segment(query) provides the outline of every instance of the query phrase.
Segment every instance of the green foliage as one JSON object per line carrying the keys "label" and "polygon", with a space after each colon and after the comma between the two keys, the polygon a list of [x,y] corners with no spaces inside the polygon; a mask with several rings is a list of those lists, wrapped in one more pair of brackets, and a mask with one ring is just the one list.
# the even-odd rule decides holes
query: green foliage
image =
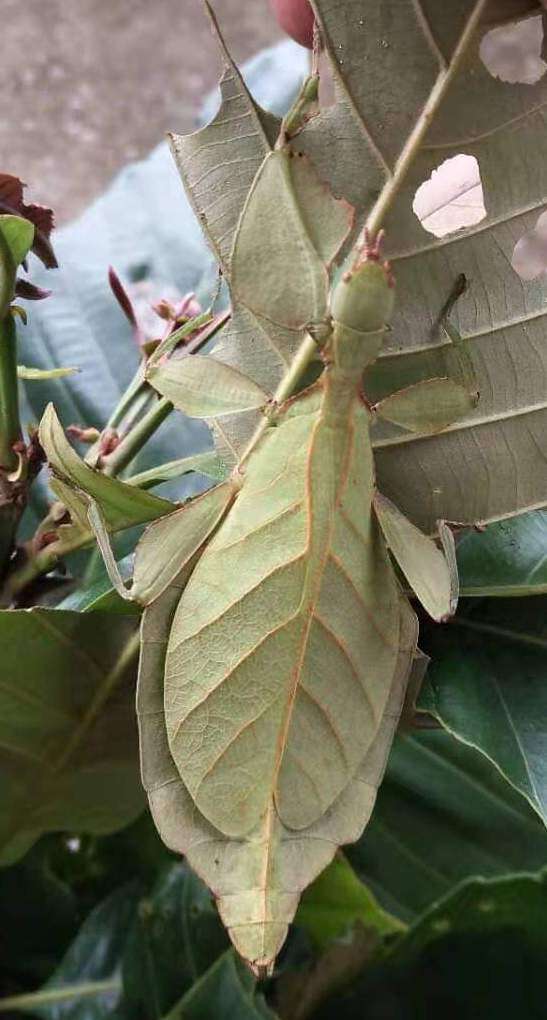
{"label": "green foliage", "polygon": [[90,832],[107,832],[120,828],[140,812],[143,803],[136,770],[136,729],[131,709],[138,643],[134,620],[119,618],[114,627],[109,613],[85,614],[54,610],[0,611],[0,640],[3,652],[2,712],[0,726],[3,794],[0,809],[0,858],[5,865],[21,857],[43,832],[74,828]]}
{"label": "green foliage", "polygon": [[82,532],[81,541],[91,539],[87,515],[89,503],[84,493],[96,500],[100,505],[109,528],[113,530],[119,530],[148,521],[167,513],[174,508],[169,502],[95,471],[81,460],[68,442],[52,405],[47,406],[40,427],[40,440],[45,451],[53,474],[50,486],[70,511],[71,525],[61,525],[59,536],[60,546],[79,540],[81,536],[73,537],[73,530],[78,529]]}
{"label": "green foliage", "polygon": [[545,655],[547,636],[544,599],[492,601],[479,612],[475,606],[465,611],[444,634],[432,634],[430,646],[433,661],[420,700],[420,706],[435,716],[450,733],[479,750],[498,767],[506,779],[524,795],[542,819],[547,823],[547,736],[545,730],[547,711],[547,688],[545,682]]}
{"label": "green foliage", "polygon": [[360,882],[344,856],[339,853],[316,881],[305,891],[296,915],[295,924],[308,933],[315,947],[324,949],[358,923],[363,927],[374,932],[380,941],[382,936],[400,934],[405,926],[393,916],[384,911],[364,884]]}
{"label": "green foliage", "polygon": [[34,226],[27,220],[17,216],[3,214],[0,218],[0,318],[4,318],[14,297],[16,276],[18,268],[26,257],[33,243],[34,237]]}
{"label": "green foliage", "polygon": [[[544,1005],[546,816],[545,719],[546,501],[545,434],[544,279],[523,283],[511,266],[513,244],[534,219],[546,193],[540,116],[546,83],[517,88],[490,76],[480,59],[479,40],[487,27],[538,11],[535,0],[506,0],[424,6],[313,1],[336,86],[334,106],[318,109],[315,76],[283,122],[259,108],[223,47],[222,106],[210,125],[172,145],[186,188],[231,290],[232,314],[187,316],[164,303],[165,333],[145,339],[121,283],[122,304],[141,346],[139,369],[85,457],[75,452],[63,431],[83,409],[69,394],[70,414],[62,425],[50,406],[39,431],[57,501],[28,542],[16,532],[41,460],[36,436],[23,436],[17,398],[17,376],[49,394],[73,369],[18,367],[13,298],[45,296],[16,275],[31,246],[53,265],[39,211],[22,206],[19,191],[0,219],[0,534],[2,678],[0,685],[0,861],[0,905],[3,921],[0,1012],[82,1020],[360,1018],[363,1012],[406,1020],[431,1015],[540,1017]],[[411,210],[414,191],[439,165],[462,150],[478,158],[488,214],[479,225],[432,240]],[[212,424],[217,450],[182,444],[174,460],[119,478],[173,408]],[[458,536],[461,607],[448,626],[422,625],[422,644],[432,664],[414,712],[416,622],[398,581],[439,621],[454,611],[457,595],[454,541],[445,520],[490,527]],[[205,495],[177,504],[146,490],[183,476],[215,483]],[[141,650],[138,696],[142,778],[161,839],[188,863],[173,861],[143,810],[133,706],[138,646]],[[226,930],[263,979],[296,912],[295,923],[272,977],[262,987],[229,946]],[[94,530],[118,591],[83,558],[67,557],[92,543]],[[406,691],[405,735],[396,737],[371,821],[365,832],[400,714]],[[380,261],[378,230],[385,225],[392,271]],[[211,356],[198,353],[219,329]]]}
{"label": "green foliage", "polygon": [[364,1001],[372,1016],[388,1015],[396,1020],[418,1020],[427,1015],[503,1017],[517,1015],[538,1019],[543,1011],[544,993],[541,961],[545,959],[545,924],[547,913],[545,875],[521,874],[493,880],[474,879],[463,883],[419,918],[395,947],[388,962],[364,971],[352,989],[327,1000],[324,1006],[311,1014],[293,1012],[293,1018],[312,1015],[317,1020],[330,1020],[334,1014],[344,1020],[360,1020]]}
{"label": "green foliage", "polygon": [[416,735],[400,737],[395,741],[370,825],[362,839],[353,847],[347,847],[347,855],[357,874],[368,883],[383,905],[395,915],[407,921],[414,919],[435,900],[447,894],[454,885],[470,875],[497,876],[513,871],[541,869],[547,859],[547,832],[524,798],[515,792],[483,756],[443,731],[426,731]]}

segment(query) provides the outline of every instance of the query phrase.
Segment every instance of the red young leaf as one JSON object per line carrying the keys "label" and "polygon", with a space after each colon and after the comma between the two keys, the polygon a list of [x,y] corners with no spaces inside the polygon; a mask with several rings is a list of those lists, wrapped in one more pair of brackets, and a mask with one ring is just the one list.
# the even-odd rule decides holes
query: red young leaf
{"label": "red young leaf", "polygon": [[50,234],[54,226],[54,215],[52,210],[44,206],[25,203],[23,194],[25,185],[18,177],[0,172],[0,213],[7,213],[19,215],[27,219],[35,225],[35,235],[32,250],[47,268],[55,268],[58,264],[49,239]]}

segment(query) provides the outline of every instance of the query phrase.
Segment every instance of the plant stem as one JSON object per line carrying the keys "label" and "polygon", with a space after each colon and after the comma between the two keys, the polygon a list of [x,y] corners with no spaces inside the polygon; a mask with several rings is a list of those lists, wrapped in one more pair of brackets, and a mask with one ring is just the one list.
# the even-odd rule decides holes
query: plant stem
{"label": "plant stem", "polygon": [[[145,378],[146,365],[142,361],[135,375],[107,422],[105,428],[121,429],[126,434],[114,452],[103,459],[103,472],[111,476],[120,472],[135,456],[173,408],[172,404],[161,401],[149,410],[138,423],[135,419],[157,395]],[[155,351],[148,361],[148,365],[152,364],[157,357],[198,329],[197,335],[186,343],[182,356],[187,356],[197,352],[204,346],[229,318],[230,313],[227,311],[212,318],[209,312],[187,323],[170,334]],[[95,464],[98,443],[94,443],[85,458],[86,463]]]}
{"label": "plant stem", "polygon": [[18,460],[12,446],[21,438],[21,429],[19,415],[16,338],[15,322],[12,315],[8,314],[0,324],[0,467],[12,472],[17,466]]}
{"label": "plant stem", "polygon": [[[110,476],[116,475],[127,466],[163,422],[173,409],[173,404],[166,398],[161,398],[131,429],[112,453],[104,458],[103,472]],[[228,319],[230,313],[226,312],[212,320],[208,312],[171,334],[164,343],[171,345],[195,330],[197,324],[203,327],[195,337],[186,344],[182,356],[189,356],[198,352]],[[144,382],[143,386],[155,394],[148,383]],[[159,347],[151,358],[149,364],[157,355],[161,348]]]}
{"label": "plant stem", "polygon": [[23,512],[26,499],[26,487],[14,484],[9,475],[17,469],[19,461],[13,445],[22,438],[19,413],[17,366],[16,331],[14,318],[9,312],[0,323],[0,582],[8,568],[15,541],[18,524]]}
{"label": "plant stem", "polygon": [[104,459],[103,473],[110,476],[116,475],[132,460],[169,414],[173,408],[173,404],[166,398],[161,398],[142,418],[125,437],[114,451]]}
{"label": "plant stem", "polygon": [[127,388],[122,395],[118,403],[110,415],[105,427],[108,428],[116,428],[124,418],[136,398],[145,387],[144,372],[144,362],[141,362],[132,380]]}
{"label": "plant stem", "polygon": [[[488,0],[478,0],[470,16],[449,64],[443,67],[439,73],[437,80],[425,105],[398,158],[394,171],[385,184],[367,219],[367,227],[371,235],[375,236],[382,226],[407,176],[409,170],[431,125],[433,118],[466,54],[469,45],[476,31]],[[289,368],[279,385],[274,398],[279,404],[293,393],[317,349],[316,343],[310,335],[306,335]],[[246,461],[268,426],[266,417],[260,424],[254,434],[239,463]]]}
{"label": "plant stem", "polygon": [[[273,399],[275,404],[281,404],[293,394],[302,376],[306,370],[318,349],[317,343],[308,332],[304,338],[293,359],[289,368],[281,380],[274,395]],[[248,458],[269,426],[269,419],[265,416],[255,431],[239,462],[238,467],[241,467]]]}
{"label": "plant stem", "polygon": [[398,158],[393,173],[384,186],[367,219],[367,227],[373,238],[384,224],[386,217],[399,193],[401,187],[405,181],[409,169],[417,155],[424,138],[430,127],[434,117],[466,55],[470,43],[477,29],[480,19],[486,8],[488,0],[477,0],[449,63],[441,69],[425,105]]}
{"label": "plant stem", "polygon": [[51,1004],[62,1003],[72,999],[78,999],[121,990],[121,980],[118,976],[110,979],[86,982],[77,985],[43,990],[6,997],[0,1000],[0,1012],[32,1010],[34,1008]]}
{"label": "plant stem", "polygon": [[[147,389],[149,389],[144,379],[144,362],[141,362],[133,378],[126,389],[121,396],[119,401],[110,415],[104,429],[117,429],[120,423],[123,419],[133,407],[135,403]],[[99,452],[100,437],[90,448],[84,458],[85,463],[95,466]]]}

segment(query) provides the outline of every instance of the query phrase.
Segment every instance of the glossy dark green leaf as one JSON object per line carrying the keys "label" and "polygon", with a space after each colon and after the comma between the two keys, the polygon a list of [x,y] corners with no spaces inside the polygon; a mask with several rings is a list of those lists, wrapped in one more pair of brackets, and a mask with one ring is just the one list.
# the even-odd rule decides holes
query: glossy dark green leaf
{"label": "glossy dark green leaf", "polygon": [[138,772],[134,693],[138,638],[134,619],[102,613],[78,613],[36,609],[0,612],[0,644],[2,648],[2,680],[0,684],[0,761],[3,785],[0,807],[0,860],[6,864],[17,860],[43,832],[68,829],[100,833],[114,831],[131,821],[142,809],[143,799]]}
{"label": "glossy dark green leaf", "polygon": [[39,843],[23,860],[11,867],[0,870],[0,914],[2,921],[0,932],[0,985],[6,994],[19,988],[36,987],[48,978],[76,931],[79,923],[77,898],[69,884],[52,871],[43,846]]}
{"label": "glossy dark green leaf", "polygon": [[433,630],[430,645],[432,659],[419,705],[439,719],[443,726],[461,740],[482,752],[526,799],[543,820],[547,822],[547,602],[544,596],[531,599],[495,600],[470,605],[449,627]]}
{"label": "glossy dark green leaf", "polygon": [[122,994],[121,964],[128,933],[135,919],[138,903],[138,886],[125,884],[94,909],[85,921],[55,972],[40,990],[13,1000],[0,1000],[0,1011],[21,1011],[28,1015],[41,1017],[45,1020],[103,1020],[113,1016]]}
{"label": "glossy dark green leaf", "polygon": [[456,883],[471,875],[496,876],[515,870],[538,870],[547,859],[547,834],[543,825],[526,802],[479,753],[465,746],[444,731],[426,731],[417,736],[401,737],[394,743],[384,783],[380,789],[373,818],[362,839],[347,851],[350,863],[386,909],[404,920],[410,920],[447,892]]}
{"label": "glossy dark green leaf", "polygon": [[484,1020],[520,1017],[527,1020],[542,1020],[545,1010],[545,962],[547,946],[547,875],[542,874],[513,874],[489,880],[474,878],[460,884],[423,914],[398,944],[389,958],[378,966],[364,969],[352,987],[341,994],[331,997],[319,1011],[313,1013],[314,1020],[360,1020],[364,1017],[406,1020],[445,1017],[456,1020]]}
{"label": "glossy dark green leaf", "polygon": [[[92,612],[99,611],[132,616],[140,616],[140,608],[138,604],[122,598],[112,587],[107,574],[87,587],[74,589],[57,607],[58,609],[82,612]],[[128,557],[122,560],[121,574],[123,578],[129,580],[131,576],[131,565]]]}
{"label": "glossy dark green leaf", "polygon": [[539,510],[528,514],[490,525],[484,532],[469,531],[460,538],[457,552],[460,577],[461,595],[489,595],[506,597],[547,593],[547,511]]}
{"label": "glossy dark green leaf", "polygon": [[187,866],[179,863],[173,865],[164,872],[149,895],[141,900],[137,917],[127,944],[123,967],[124,997],[124,1015],[133,1020],[158,1020],[200,977],[226,948],[229,942],[209,892],[203,884]]}
{"label": "glossy dark green leaf", "polygon": [[[228,940],[210,895],[198,878],[181,862],[162,866],[168,855],[156,837],[156,846],[144,861],[139,857],[138,872],[142,882],[149,864],[160,867],[160,876],[149,893],[144,895],[142,885],[125,883],[108,896],[91,912],[51,977],[41,989],[12,1001],[11,1008],[46,1017],[50,1020],[98,1020],[111,1015],[112,1008],[118,1020],[159,1020],[198,980],[227,948]],[[107,863],[117,875],[120,862],[111,853],[105,857],[95,853],[87,865],[99,873]],[[131,840],[128,833],[124,844],[124,834],[116,840],[131,854]],[[125,861],[125,870],[136,873],[131,857]],[[133,838],[147,833],[139,822]],[[0,999],[0,1013],[6,1010]]]}
{"label": "glossy dark green leaf", "polygon": [[536,874],[513,874],[494,879],[473,878],[463,883],[422,915],[398,944],[394,956],[399,961],[407,961],[419,953],[432,941],[450,933],[483,933],[510,928],[519,930],[538,948],[547,953],[547,871]]}
{"label": "glossy dark green leaf", "polygon": [[274,1020],[274,1015],[266,1005],[262,996],[256,993],[256,982],[250,971],[235,955],[234,950],[228,950],[217,961],[169,1013],[164,1020],[237,1020]]}

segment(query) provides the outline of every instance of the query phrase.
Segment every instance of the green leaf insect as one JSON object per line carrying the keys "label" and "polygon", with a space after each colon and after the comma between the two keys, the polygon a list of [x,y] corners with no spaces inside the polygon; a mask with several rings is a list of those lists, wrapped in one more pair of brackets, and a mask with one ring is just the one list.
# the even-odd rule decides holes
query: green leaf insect
{"label": "green leaf insect", "polygon": [[433,619],[444,620],[455,610],[457,581],[452,534],[440,523],[441,546],[422,533],[376,490],[371,427],[378,416],[406,428],[440,430],[472,406],[470,389],[450,376],[418,383],[371,406],[362,389],[363,371],[376,361],[385,338],[394,303],[394,280],[380,253],[381,236],[358,243],[352,264],[332,286],[329,269],[352,224],[352,210],[324,190],[310,161],[292,156],[286,143],[265,157],[236,229],[230,261],[232,296],[240,309],[294,332],[303,345],[315,345],[325,367],[316,383],[292,396],[300,371],[298,352],[274,395],[217,356],[166,357],[149,363],[148,381],[185,413],[218,421],[251,410],[259,422],[230,476],[206,493],[176,508],[158,501],[141,509],[151,522],[137,545],[132,586],[129,591],[119,575],[109,542],[114,504],[125,498],[127,485],[108,492],[100,474],[83,468],[65,444],[50,410],[40,430],[57,478],[74,487],[78,513],[95,534],[119,593],[144,605],[138,696],[142,775],[156,825],[167,845],[184,856],[215,893],[221,915],[239,952],[259,974],[271,968],[299,903],[300,892],[331,862],[337,846],[357,839],[368,821],[412,677],[423,669],[417,652],[418,622],[400,583],[395,564]]}
{"label": "green leaf insect", "polygon": [[[438,542],[418,530],[376,487],[371,427],[379,416],[403,428],[439,431],[469,409],[475,397],[457,376],[423,381],[371,405],[362,390],[363,373],[379,356],[393,308],[395,291],[390,267],[381,258],[381,236],[358,242],[352,262],[333,285],[330,268],[352,225],[353,211],[324,189],[310,160],[292,153],[286,140],[263,158],[236,227],[228,265],[233,303],[248,320],[295,332],[297,350],[275,394],[224,359],[225,347],[210,357],[162,358],[149,365],[148,381],[185,413],[217,422],[251,413],[254,425],[230,476],[205,494],[156,516],[137,544],[132,588],[126,589],[109,548],[109,507],[95,479],[92,492],[80,469],[74,485],[88,493],[87,514],[119,592],[143,604],[141,656],[137,696],[143,781],[157,828],[168,847],[182,854],[211,888],[235,947],[259,975],[272,969],[303,890],[333,859],[337,846],[357,840],[367,824],[403,707],[424,667],[417,650],[418,624],[400,581],[401,574],[434,620],[444,620],[454,611],[458,590],[452,534],[441,521]],[[312,347],[324,362],[317,382],[294,395]],[[250,332],[249,365],[261,375]],[[63,452],[64,473],[70,475],[69,456]]]}
{"label": "green leaf insect", "polygon": [[[182,854],[210,886],[235,946],[259,974],[271,968],[297,908],[300,892],[328,865],[338,845],[357,839],[368,821],[415,663],[419,670],[416,616],[403,592],[393,560],[433,619],[444,620],[455,610],[457,581],[451,531],[441,523],[442,550],[376,491],[370,429],[383,404],[371,407],[362,391],[363,370],[378,357],[393,305],[394,285],[388,265],[381,261],[379,242],[366,241],[333,292],[321,352],[325,370],[313,386],[278,404],[264,395],[263,423],[229,479],[150,524],[137,546],[131,596],[144,605],[138,698],[142,773],[154,819],[166,844]],[[244,409],[257,390],[212,358],[203,358],[189,374],[189,358],[154,367],[155,382],[169,377],[170,396],[194,413],[212,414],[213,396],[226,387],[232,412],[238,392]],[[415,385],[412,398],[403,390],[400,417],[413,421],[421,387]],[[104,549],[109,541],[96,504],[89,517]],[[452,394],[453,380],[437,380],[436,401],[444,386]],[[396,394],[387,408],[393,419]],[[113,581],[123,588],[111,562]],[[216,413],[226,413],[221,399]]]}

